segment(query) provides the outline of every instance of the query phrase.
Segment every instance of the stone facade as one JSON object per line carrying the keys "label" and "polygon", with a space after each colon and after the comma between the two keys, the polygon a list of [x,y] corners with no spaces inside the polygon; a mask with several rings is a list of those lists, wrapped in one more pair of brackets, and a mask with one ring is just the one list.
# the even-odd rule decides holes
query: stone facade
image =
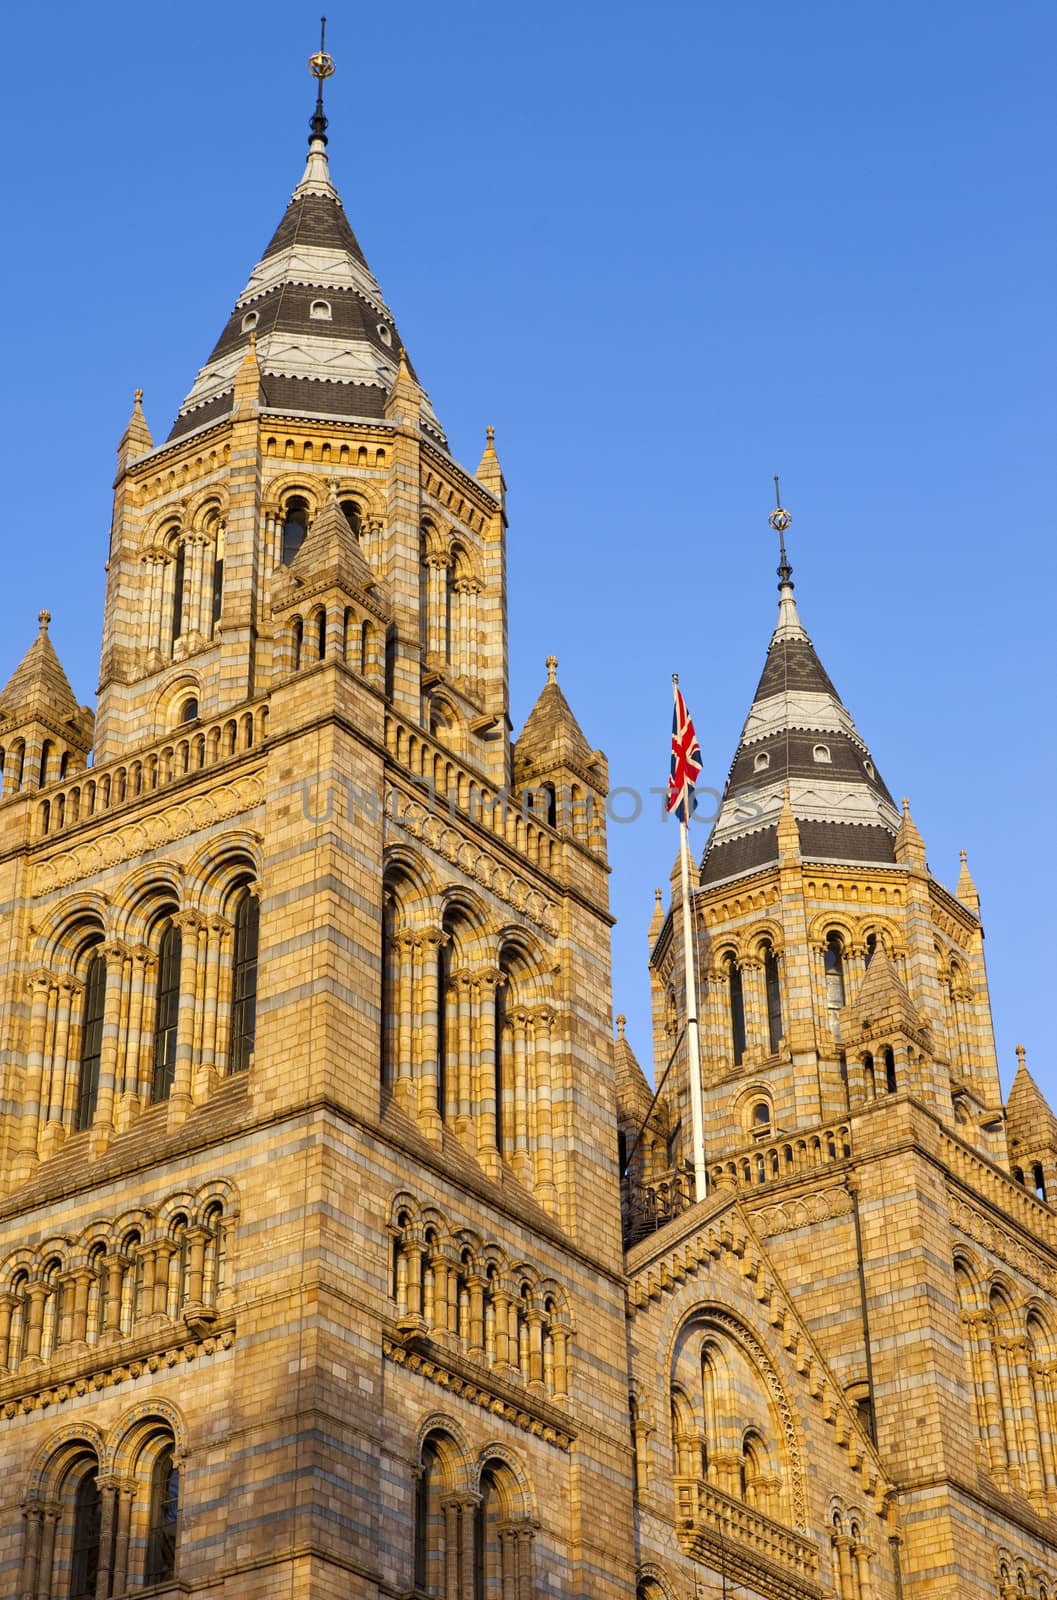
{"label": "stone facade", "polygon": [[[490,430],[476,474],[456,465],[332,187],[318,112],[305,177],[166,442],[155,446],[138,397],[119,450],[96,724],[71,693],[42,618],[40,635],[0,696],[0,1438],[0,1592],[25,1600],[134,1594],[252,1597],[442,1596],[444,1600],[698,1596],[1057,1597],[1057,1235],[1057,1128],[1023,1064],[1004,1109],[993,1051],[978,902],[966,867],[954,896],[933,880],[908,809],[901,820],[878,780],[834,805],[867,859],[820,854],[829,790],[797,788],[789,702],[762,710],[742,743],[784,747],[787,767],[747,845],[735,789],[694,891],[710,1192],[694,1204],[686,1179],[689,1096],[675,899],[651,924],[658,1100],[611,1020],[604,759],[579,729],[552,662],[520,739],[509,736],[504,483]],[[807,728],[865,751],[816,683]],[[777,639],[811,673],[786,571]]]}

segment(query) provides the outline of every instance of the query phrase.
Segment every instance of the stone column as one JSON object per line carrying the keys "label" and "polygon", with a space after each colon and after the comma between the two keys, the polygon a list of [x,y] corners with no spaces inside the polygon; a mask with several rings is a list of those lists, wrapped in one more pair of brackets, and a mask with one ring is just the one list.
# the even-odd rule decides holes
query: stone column
{"label": "stone column", "polygon": [[140,1060],[145,990],[150,951],[141,945],[132,950],[127,1029],[123,1042],[120,1066],[119,1097],[116,1120],[119,1127],[127,1127],[140,1104],[139,1095]]}
{"label": "stone column", "polygon": [[76,1343],[86,1342],[89,1290],[93,1274],[86,1268],[79,1268],[73,1274],[73,1301],[70,1332],[70,1339]]}
{"label": "stone column", "polygon": [[57,1008],[49,1078],[49,1087],[46,1101],[42,1099],[42,1117],[45,1122],[45,1135],[50,1134],[51,1147],[57,1148],[65,1136],[63,1113],[72,1010],[76,996],[83,993],[83,986],[68,976],[59,983],[57,997]]}
{"label": "stone column", "polygon": [[35,1499],[22,1502],[21,1508],[24,1530],[23,1555],[19,1592],[20,1600],[38,1600],[41,1550],[44,1518],[44,1509],[41,1501]]}
{"label": "stone column", "polygon": [[52,1583],[55,1547],[58,1527],[62,1512],[62,1507],[58,1502],[50,1501],[44,1503],[43,1508],[37,1594],[44,1596],[50,1595],[53,1591]]}
{"label": "stone column", "polygon": [[123,945],[115,941],[104,945],[102,952],[106,962],[106,980],[98,1093],[94,1118],[92,1124],[91,1147],[93,1151],[105,1148],[113,1131],[115,1080],[118,1049],[120,1038],[120,1020],[126,963],[129,954]]}
{"label": "stone column", "polygon": [[439,929],[430,929],[422,935],[420,955],[421,993],[419,1016],[419,1043],[418,1120],[423,1133],[433,1141],[439,1143],[442,1136],[442,1109],[439,1104],[439,993],[438,989],[440,952],[449,937]]}
{"label": "stone column", "polygon": [[28,985],[31,995],[31,1010],[24,1093],[19,1134],[19,1153],[15,1166],[16,1179],[26,1179],[37,1163],[37,1146],[39,1129],[45,1043],[53,992],[52,975],[42,970],[34,974]]}
{"label": "stone column", "polygon": [[543,1310],[533,1306],[528,1310],[526,1317],[528,1328],[528,1379],[531,1384],[542,1386],[543,1380],[543,1335],[544,1315]]}
{"label": "stone column", "polygon": [[120,1488],[120,1482],[116,1477],[99,1475],[98,1481],[101,1494],[99,1561],[95,1593],[96,1600],[106,1600],[110,1590],[111,1567],[109,1556],[113,1548],[117,1507]]}
{"label": "stone column", "polygon": [[462,1496],[460,1508],[461,1592],[462,1600],[474,1600],[475,1542],[475,1513],[478,1502],[478,1496]]}
{"label": "stone column", "polygon": [[468,1353],[476,1359],[483,1359],[485,1355],[485,1307],[484,1297],[486,1281],[480,1274],[474,1273],[466,1280],[469,1296],[469,1318]]}
{"label": "stone column", "polygon": [[16,1302],[14,1296],[9,1293],[0,1294],[0,1370],[16,1365],[11,1359],[10,1342],[10,1333],[12,1317]]}
{"label": "stone column", "polygon": [[207,1229],[200,1227],[188,1229],[187,1236],[189,1256],[188,1267],[188,1303],[196,1307],[203,1304],[203,1293],[205,1252],[210,1236]]}
{"label": "stone column", "polygon": [[180,988],[174,1078],[169,1100],[168,1125],[173,1128],[183,1122],[190,1108],[193,1062],[193,1047],[200,937],[204,922],[196,911],[184,911],[172,919],[181,932]]}
{"label": "stone column", "polygon": [[762,963],[757,960],[747,958],[740,963],[747,1050],[756,1051],[762,1058],[769,1054],[765,990]]}
{"label": "stone column", "polygon": [[118,1481],[115,1494],[116,1510],[116,1520],[113,1553],[113,1577],[111,1593],[116,1597],[124,1596],[127,1588],[129,1547],[132,1507],[135,1494],[135,1484]]}
{"label": "stone column", "polygon": [[410,930],[403,929],[394,938],[394,962],[396,977],[394,1000],[396,1007],[396,1042],[397,1046],[393,1090],[398,1104],[409,1114],[413,1113],[412,1099],[415,1091],[413,1075],[413,1010],[416,937]]}
{"label": "stone column", "polygon": [[834,1535],[833,1542],[837,1556],[840,1600],[854,1600],[852,1584],[852,1570],[851,1541],[847,1534]]}
{"label": "stone column", "polygon": [[461,1506],[458,1499],[451,1497],[442,1501],[442,1511],[444,1519],[444,1600],[463,1600],[459,1578],[460,1558]]}
{"label": "stone column", "polygon": [[477,980],[476,1057],[478,1065],[478,1084],[475,1099],[475,1117],[477,1128],[477,1151],[482,1167],[493,1179],[499,1176],[501,1162],[497,1139],[496,990],[505,981],[503,973],[496,968],[487,968],[477,974]]}
{"label": "stone column", "polygon": [[202,1009],[201,1038],[199,1064],[195,1074],[194,1097],[196,1102],[203,1101],[216,1086],[223,1070],[224,1058],[218,1054],[218,1018],[221,968],[230,965],[232,947],[233,925],[221,917],[213,917],[208,924],[205,965],[200,984]]}
{"label": "stone column", "polygon": [[472,975],[464,971],[458,974],[453,986],[456,995],[457,1085],[456,1132],[465,1140],[471,1140],[473,1125],[472,1074]]}
{"label": "stone column", "polygon": [[519,1008],[508,1015],[512,1033],[514,1094],[513,1099],[513,1123],[508,1144],[511,1164],[516,1175],[528,1188],[532,1182],[531,1159],[528,1148],[528,1014]]}
{"label": "stone column", "polygon": [[157,982],[158,964],[153,952],[147,952],[143,958],[144,978],[144,988],[135,1090],[139,1104],[146,1105],[150,1101],[153,1076],[153,1047],[156,1016]]}
{"label": "stone column", "polygon": [[1042,1466],[1040,1441],[1029,1362],[1029,1352],[1026,1340],[1020,1339],[1011,1343],[1009,1349],[1011,1373],[1021,1419],[1028,1496],[1039,1511],[1044,1511],[1046,1503],[1045,1488]]}
{"label": "stone column", "polygon": [[551,1044],[555,1013],[549,1006],[541,1006],[532,1013],[534,1090],[533,1105],[535,1124],[535,1196],[545,1208],[553,1212],[557,1210],[557,1193],[554,1182],[552,1053]]}
{"label": "stone column", "polygon": [[48,1285],[40,1280],[29,1284],[25,1344],[25,1358],[40,1358],[43,1328],[44,1308],[49,1291]]}
{"label": "stone column", "polygon": [[524,1522],[517,1528],[516,1561],[517,1576],[516,1600],[535,1600],[533,1548],[535,1533],[535,1528],[531,1523]]}

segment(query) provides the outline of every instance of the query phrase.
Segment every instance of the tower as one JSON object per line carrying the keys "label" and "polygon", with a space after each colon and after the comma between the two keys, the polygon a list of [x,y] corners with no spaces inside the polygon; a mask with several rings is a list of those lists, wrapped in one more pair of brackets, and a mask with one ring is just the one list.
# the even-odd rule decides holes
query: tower
{"label": "tower", "polygon": [[5,1430],[0,1590],[27,1600],[134,1593],[315,1596],[417,1593],[533,1595],[556,1573],[565,1593],[617,1596],[634,1586],[631,1484],[612,1052],[604,817],[539,804],[527,783],[571,774],[603,800],[606,768],[569,711],[535,721],[521,760],[510,735],[506,658],[505,487],[491,431],[477,476],[457,464],[330,178],[322,85],[334,66],[323,49],[310,62],[319,87],[304,176],[165,440],[155,445],[138,397],[118,452],[93,765],[84,766],[91,734],[43,632],[0,700],[4,728],[26,753],[0,804],[0,1071],[0,1426]]}
{"label": "tower", "polygon": [[[749,1584],[752,1543],[787,1574],[759,1592],[864,1595],[952,1597],[1050,1593],[1057,1556],[1057,1459],[1053,1452],[1054,1215],[1048,1204],[1053,1120],[1022,1061],[1008,1108],[1012,1165],[992,1036],[979,899],[964,860],[954,894],[933,876],[907,801],[897,808],[800,620],[785,542],[789,516],[780,506],[770,520],[780,537],[778,620],[692,892],[710,1195],[695,1206],[686,1179],[690,1126],[681,947],[674,907],[651,923],[658,1110],[674,1131],[667,1171],[629,1164],[624,1213],[637,1221],[627,1259],[632,1313],[635,1404],[670,1422],[652,1449],[655,1515],[674,1520],[683,1554]],[[810,1554],[772,1525],[811,1536]],[[657,1349],[673,1351],[666,1372]]]}

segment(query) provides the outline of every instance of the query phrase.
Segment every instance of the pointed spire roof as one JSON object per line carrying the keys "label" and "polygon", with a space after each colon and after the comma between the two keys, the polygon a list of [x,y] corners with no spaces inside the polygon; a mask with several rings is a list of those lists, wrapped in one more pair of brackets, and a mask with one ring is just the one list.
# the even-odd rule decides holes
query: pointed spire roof
{"label": "pointed spire roof", "polygon": [[799,831],[800,853],[804,860],[840,863],[894,863],[894,840],[901,818],[865,744],[821,662],[799,616],[784,538],[791,518],[780,506],[770,519],[781,540],[778,617],[761,676],[727,780],[720,811],[707,846],[702,867],[702,883],[717,883],[779,861],[778,825],[788,791],[789,809]]}
{"label": "pointed spire roof", "polygon": [[11,723],[25,721],[42,714],[52,720],[64,721],[81,718],[83,709],[78,704],[48,634],[51,615],[46,609],[38,613],[39,633],[0,694],[0,714]]}
{"label": "pointed spire roof", "polygon": [[123,470],[129,462],[150,451],[153,447],[153,439],[142,408],[143,390],[138,387],[134,393],[134,401],[132,413],[118,447],[119,470]]}
{"label": "pointed spire roof", "polygon": [[626,1017],[622,1013],[616,1017],[616,1037],[613,1048],[616,1090],[619,1107],[639,1124],[644,1120],[652,1104],[653,1094],[628,1040],[625,1035]]}
{"label": "pointed spire roof", "polygon": [[1046,1146],[1057,1147],[1057,1119],[1027,1067],[1025,1047],[1017,1044],[1016,1051],[1018,1065],[1007,1103],[1007,1132],[1011,1145],[1017,1145],[1031,1154]]}
{"label": "pointed spire roof", "polygon": [[532,710],[516,743],[516,758],[519,771],[532,767],[538,770],[548,770],[562,765],[585,771],[594,766],[596,759],[557,681],[557,657],[551,656],[547,658],[547,680]]}
{"label": "pointed spire roof", "polygon": [[980,911],[980,899],[978,891],[967,864],[967,853],[963,848],[960,852],[960,872],[956,888],[956,898],[964,905],[978,916]]}
{"label": "pointed spire roof", "polygon": [[[171,440],[232,412],[235,377],[247,352],[251,332],[255,333],[261,374],[261,406],[298,415],[382,420],[403,345],[394,318],[368,265],[330,176],[322,101],[317,98],[305,171],[273,236],[249,278],[214,349],[187,396],[169,436]],[[422,427],[445,449],[447,440],[427,398],[423,396]],[[310,60],[310,69],[320,82],[319,61],[334,65],[322,51]]]}
{"label": "pointed spire roof", "polygon": [[894,1028],[909,1034],[921,1032],[922,1020],[893,964],[883,943],[878,940],[858,992],[844,1008],[842,1016],[842,1035],[851,1042],[859,1031],[865,1033]]}
{"label": "pointed spire roof", "polygon": [[327,585],[337,584],[350,595],[365,599],[379,615],[388,616],[391,610],[387,588],[374,574],[338,501],[335,485],[332,481],[323,509],[316,518],[285,575],[284,589],[295,591],[299,599]]}
{"label": "pointed spire roof", "polygon": [[495,447],[495,429],[490,424],[486,429],[486,444],[476,474],[477,481],[490,491],[501,503],[504,499],[506,486],[500,462]]}

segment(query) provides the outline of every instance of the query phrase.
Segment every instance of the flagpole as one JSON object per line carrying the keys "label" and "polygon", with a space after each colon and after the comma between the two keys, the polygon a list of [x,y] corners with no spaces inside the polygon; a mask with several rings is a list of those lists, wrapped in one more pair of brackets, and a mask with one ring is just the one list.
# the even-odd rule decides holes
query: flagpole
{"label": "flagpole", "polygon": [[[692,1130],[695,1201],[701,1201],[707,1195],[707,1179],[704,1142],[704,1119],[699,1030],[697,1011],[696,975],[692,935],[692,909],[690,891],[690,857],[688,837],[688,797],[684,797],[684,816],[680,822],[680,851],[684,966]],[[673,693],[678,696],[678,675],[673,673]]]}

